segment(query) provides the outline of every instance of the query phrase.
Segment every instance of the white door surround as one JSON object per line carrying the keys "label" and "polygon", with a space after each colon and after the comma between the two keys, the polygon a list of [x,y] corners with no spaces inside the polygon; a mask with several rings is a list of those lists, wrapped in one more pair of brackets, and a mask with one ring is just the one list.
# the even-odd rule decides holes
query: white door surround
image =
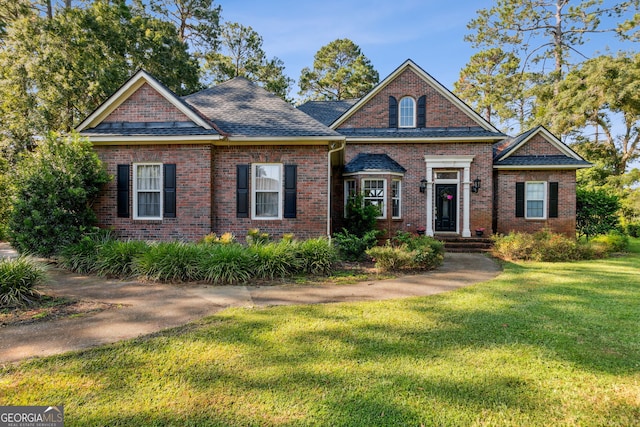
{"label": "white door surround", "polygon": [[470,166],[475,156],[456,155],[450,156],[431,156],[424,156],[426,167],[426,177],[427,182],[426,189],[426,219],[425,234],[429,236],[434,236],[434,169],[463,169],[462,186],[462,190],[459,195],[462,206],[462,237],[471,237],[470,226],[470,188],[471,184],[470,179]]}

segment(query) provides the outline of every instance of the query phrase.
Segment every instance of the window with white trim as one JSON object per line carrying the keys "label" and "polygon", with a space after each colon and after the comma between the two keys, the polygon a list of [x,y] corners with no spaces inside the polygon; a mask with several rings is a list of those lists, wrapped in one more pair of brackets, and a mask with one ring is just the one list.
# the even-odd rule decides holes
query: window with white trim
{"label": "window with white trim", "polygon": [[415,100],[411,97],[405,97],[400,100],[399,105],[399,127],[404,128],[411,128],[416,126],[416,115]]}
{"label": "window with white trim", "polygon": [[401,180],[392,180],[391,186],[392,206],[392,218],[397,219],[401,218]]}
{"label": "window with white trim", "polygon": [[362,183],[363,199],[364,206],[373,205],[378,207],[380,214],[379,219],[383,219],[386,218],[386,180],[376,179],[363,179]]}
{"label": "window with white trim", "polygon": [[133,203],[134,219],[162,220],[162,186],[163,178],[162,173],[163,169],[161,163],[139,163],[133,165],[134,169],[133,174],[134,178],[133,189],[134,193],[133,198]]}
{"label": "window with white trim", "polygon": [[344,181],[344,215],[346,218],[347,212],[347,208],[350,198],[357,195],[356,184],[356,179],[348,179]]}
{"label": "window with white trim", "polygon": [[281,208],[282,204],[282,164],[252,164],[252,208],[252,219],[282,219],[282,214]]}
{"label": "window with white trim", "polygon": [[526,218],[531,219],[546,219],[546,182],[525,182],[525,196]]}

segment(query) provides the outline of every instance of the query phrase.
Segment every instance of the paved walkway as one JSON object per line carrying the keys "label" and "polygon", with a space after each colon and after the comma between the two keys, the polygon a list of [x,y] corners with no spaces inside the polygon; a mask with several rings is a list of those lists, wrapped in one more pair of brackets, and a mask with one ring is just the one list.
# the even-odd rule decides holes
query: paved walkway
{"label": "paved walkway", "polygon": [[[486,255],[447,253],[443,267],[427,273],[386,280],[364,282],[351,285],[298,286],[293,285],[271,286],[218,286],[189,284],[175,285],[114,280],[75,274],[56,268],[50,270],[51,282],[40,290],[49,295],[66,296],[84,300],[104,302],[120,306],[99,313],[20,325],[0,327],[0,364],[83,349],[149,334],[168,328],[180,326],[229,307],[249,307],[279,305],[332,303],[337,302],[378,300],[430,295],[452,290],[494,278],[501,272],[498,264]],[[0,256],[15,256],[15,252],[5,243],[0,243]]]}

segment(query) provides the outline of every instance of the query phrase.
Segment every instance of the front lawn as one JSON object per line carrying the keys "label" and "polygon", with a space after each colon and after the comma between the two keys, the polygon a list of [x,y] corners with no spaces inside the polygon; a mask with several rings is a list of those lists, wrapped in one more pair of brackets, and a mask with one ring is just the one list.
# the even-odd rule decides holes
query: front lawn
{"label": "front lawn", "polygon": [[640,240],[632,240],[633,254],[604,260],[569,263],[506,263],[504,273],[495,280],[437,296],[377,302],[228,310],[194,324],[147,338],[6,367],[0,377],[0,405],[65,405],[65,425],[172,425],[179,426],[236,425],[323,425],[384,426],[397,425],[628,426],[640,423]]}

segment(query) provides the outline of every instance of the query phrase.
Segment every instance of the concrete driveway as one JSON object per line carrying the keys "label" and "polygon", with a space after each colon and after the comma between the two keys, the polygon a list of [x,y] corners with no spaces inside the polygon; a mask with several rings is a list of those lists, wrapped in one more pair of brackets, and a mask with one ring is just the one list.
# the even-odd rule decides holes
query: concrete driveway
{"label": "concrete driveway", "polygon": [[[448,291],[492,279],[500,273],[500,267],[494,260],[482,254],[447,253],[442,268],[419,275],[404,276],[394,279],[364,282],[350,285],[299,286],[292,285],[270,286],[218,286],[189,284],[175,285],[114,280],[76,274],[60,269],[50,269],[50,284],[39,289],[48,295],[115,304],[119,306],[98,313],[0,328],[0,363],[14,362],[33,357],[46,356],[93,347],[150,334],[165,329],[180,326],[229,307],[258,307],[275,305],[316,304],[352,301],[367,301],[430,295]],[[14,256],[15,252],[5,243],[0,243],[0,256]]]}

